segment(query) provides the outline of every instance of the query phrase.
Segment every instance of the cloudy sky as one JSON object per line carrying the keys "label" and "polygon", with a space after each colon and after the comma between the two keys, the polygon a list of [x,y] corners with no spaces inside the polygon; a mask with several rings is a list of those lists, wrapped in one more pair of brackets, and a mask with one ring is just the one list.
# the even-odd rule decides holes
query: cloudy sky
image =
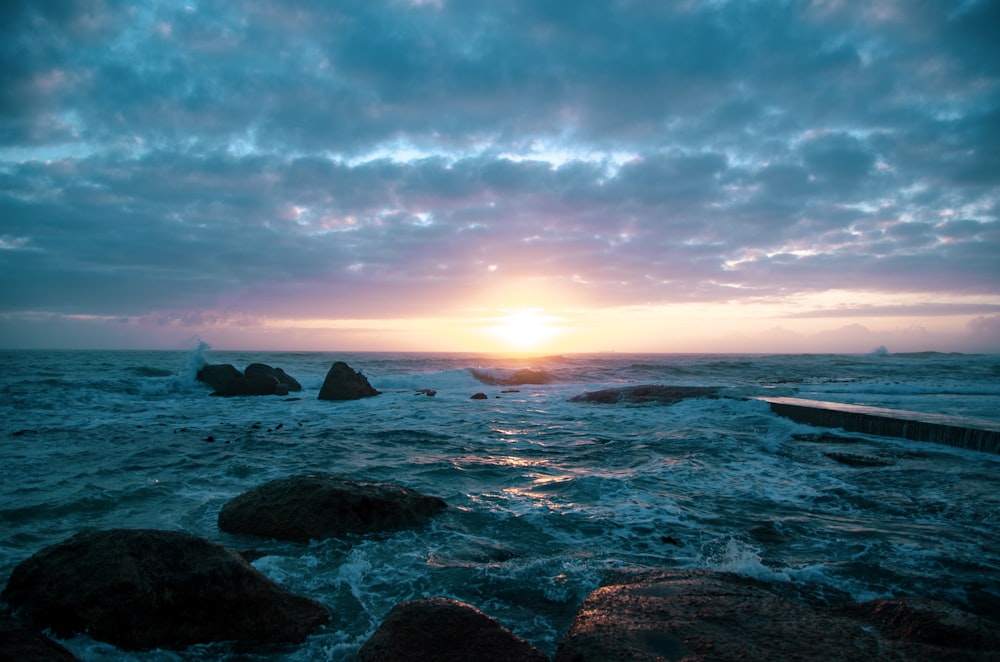
{"label": "cloudy sky", "polygon": [[185,347],[197,336],[217,348],[583,351],[835,351],[1000,351],[1000,39],[1000,3],[989,0],[731,0],[238,0],[158,2],[69,0],[48,2],[7,1],[0,15],[0,347]]}

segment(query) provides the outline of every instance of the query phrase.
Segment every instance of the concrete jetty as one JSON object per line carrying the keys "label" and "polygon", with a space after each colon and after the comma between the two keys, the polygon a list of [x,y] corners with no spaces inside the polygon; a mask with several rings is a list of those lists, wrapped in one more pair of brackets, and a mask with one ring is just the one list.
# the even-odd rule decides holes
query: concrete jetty
{"label": "concrete jetty", "polygon": [[1000,454],[1000,423],[986,420],[866,406],[784,397],[761,397],[775,413],[801,423],[818,426],[842,428],[847,431],[883,436],[901,437],[912,440],[939,443],[972,450]]}

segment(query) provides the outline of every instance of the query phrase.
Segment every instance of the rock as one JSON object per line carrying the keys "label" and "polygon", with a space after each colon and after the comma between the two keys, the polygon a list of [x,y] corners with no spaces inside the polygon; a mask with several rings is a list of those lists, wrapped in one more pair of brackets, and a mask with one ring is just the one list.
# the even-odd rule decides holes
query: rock
{"label": "rock", "polygon": [[877,457],[847,453],[825,452],[825,456],[841,464],[857,467],[881,467],[893,465],[893,461]]}
{"label": "rock", "polygon": [[630,403],[644,403],[653,402],[661,404],[673,404],[682,400],[692,398],[720,398],[721,387],[674,386],[654,385],[635,386],[613,388],[584,393],[570,398],[569,402],[591,402],[605,404]]}
{"label": "rock", "polygon": [[352,400],[379,395],[380,393],[371,386],[366,377],[359,372],[354,370],[344,362],[339,361],[334,363],[328,372],[320,391],[318,399],[323,400]]}
{"label": "rock", "polygon": [[301,384],[295,379],[289,375],[281,368],[274,368],[268,365],[260,363],[252,363],[245,368],[244,375],[248,378],[259,375],[261,375],[273,378],[277,383],[286,387],[283,394],[294,391],[297,392],[302,390]]}
{"label": "rock", "polygon": [[762,583],[730,574],[706,571],[665,570],[640,574],[593,591],[584,601],[558,649],[553,662],[706,659],[716,660],[783,659],[862,660],[866,659],[933,660],[997,660],[996,623],[953,610],[946,612],[899,608],[895,603],[872,603],[838,611],[815,608],[777,595]]}
{"label": "rock", "polygon": [[548,384],[555,380],[552,375],[543,370],[537,370],[525,368],[508,373],[496,373],[492,371],[475,369],[471,370],[472,375],[479,381],[487,385],[500,386],[505,386],[535,384]]}
{"label": "rock", "polygon": [[275,584],[232,551],[191,534],[172,531],[118,529],[80,533],[33,555],[15,568],[2,595],[23,621],[37,628],[47,628],[60,638],[82,633],[127,650],[182,647],[211,641],[238,641],[244,643],[272,643],[299,642],[330,618],[323,605],[296,595]]}
{"label": "rock", "polygon": [[430,397],[436,396],[436,390],[428,388],[421,388],[416,390],[415,394],[421,394]]}
{"label": "rock", "polygon": [[361,648],[357,658],[359,662],[385,662],[401,660],[434,660],[440,662],[517,662],[546,662],[549,658],[492,618],[467,604],[446,598],[432,598],[401,603],[393,608],[372,636]]}
{"label": "rock", "polygon": [[354,533],[368,533],[411,528],[422,524],[430,516],[448,506],[443,500],[391,483],[353,481],[328,474],[314,473],[274,480],[236,497],[225,504],[218,515],[218,525],[223,531],[269,538],[302,542]]}
{"label": "rock", "polygon": [[964,651],[998,651],[995,659],[1000,660],[1000,630],[997,622],[967,613],[946,604],[929,600],[911,599],[874,600],[850,606],[839,611],[868,622],[875,626],[882,635],[894,641],[922,644]]}
{"label": "rock", "polygon": [[479,392],[477,392],[470,397],[470,399],[475,400],[484,400],[488,399],[488,397],[485,393]]}
{"label": "rock", "polygon": [[72,653],[56,642],[50,639],[37,630],[25,627],[4,611],[0,611],[0,662],[18,662],[22,661],[41,662],[74,662],[78,659]]}
{"label": "rock", "polygon": [[274,395],[279,385],[278,380],[272,376],[261,374],[250,376],[246,376],[234,383],[229,391],[220,393],[213,393],[213,395],[230,396],[257,395]]}
{"label": "rock", "polygon": [[200,369],[197,374],[197,380],[205,383],[212,388],[215,393],[225,393],[231,390],[236,382],[243,379],[244,375],[231,364],[209,364]]}

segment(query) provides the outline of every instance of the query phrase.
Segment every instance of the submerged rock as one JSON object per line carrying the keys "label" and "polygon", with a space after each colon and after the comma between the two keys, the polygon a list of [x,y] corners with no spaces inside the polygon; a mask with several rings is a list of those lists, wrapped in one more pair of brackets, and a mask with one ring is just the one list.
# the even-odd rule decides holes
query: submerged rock
{"label": "submerged rock", "polygon": [[66,638],[81,632],[124,649],[178,648],[204,642],[233,641],[248,643],[274,643],[299,642],[330,618],[325,606],[294,594],[271,581],[234,552],[197,536],[175,531],[117,529],[81,533],[35,554],[15,568],[2,595],[23,621]]}
{"label": "submerged rock", "polygon": [[338,361],[333,364],[327,374],[317,399],[324,400],[352,400],[379,395],[380,391],[373,388],[367,379],[360,371],[355,371],[346,362]]}
{"label": "submerged rock", "polygon": [[996,623],[950,609],[944,611],[898,608],[910,602],[870,603],[839,611],[823,610],[776,595],[762,583],[727,573],[679,570],[644,573],[596,590],[585,599],[558,649],[554,662],[605,662],[623,660],[649,660],[709,659],[714,660],[781,659],[863,660],[867,659],[934,660],[996,660]]}
{"label": "submerged rock", "polygon": [[323,473],[313,473],[274,480],[236,497],[224,505],[218,516],[218,525],[223,531],[269,538],[302,542],[354,533],[369,533],[410,528],[423,524],[428,517],[447,507],[443,500],[391,483],[354,481]]}
{"label": "submerged rock", "polygon": [[630,403],[644,403],[653,402],[661,404],[673,404],[689,398],[719,398],[722,387],[716,387],[646,385],[619,387],[584,393],[570,398],[569,402],[591,402],[605,404]]}
{"label": "submerged rock", "polygon": [[358,655],[359,662],[385,662],[401,660],[435,660],[439,662],[546,662],[549,658],[495,620],[468,604],[445,598],[431,598],[401,603],[393,608],[369,640],[363,645]]}
{"label": "submerged rock", "polygon": [[857,467],[881,467],[893,465],[893,461],[877,457],[849,453],[825,452],[825,456],[841,464]]}

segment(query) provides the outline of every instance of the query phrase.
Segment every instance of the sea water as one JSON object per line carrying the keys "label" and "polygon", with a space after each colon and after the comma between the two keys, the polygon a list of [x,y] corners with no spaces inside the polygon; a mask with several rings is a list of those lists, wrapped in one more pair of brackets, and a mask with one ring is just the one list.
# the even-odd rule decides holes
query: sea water
{"label": "sea water", "polygon": [[[552,654],[583,598],[611,576],[632,568],[701,568],[730,571],[762,580],[788,596],[828,606],[894,595],[941,599],[979,614],[1000,612],[1000,456],[921,442],[844,433],[841,440],[778,416],[754,396],[786,396],[1000,420],[1000,357],[961,355],[579,355],[518,359],[471,355],[229,352],[201,349],[191,352],[0,352],[0,584],[28,556],[83,530],[128,527],[187,531],[236,549],[253,548],[264,554],[253,565],[276,582],[329,607],[332,621],[302,644],[237,655],[221,644],[197,646],[181,651],[123,652],[82,635],[62,642],[83,660],[350,660],[395,603],[443,595],[482,609],[547,654]],[[217,513],[228,500],[271,479],[319,470],[354,479],[392,481],[445,499],[451,507],[422,528],[386,534],[362,535],[297,544],[230,535],[217,529]],[[284,369],[305,387],[287,396],[216,398],[194,376],[205,361],[238,366],[260,362]],[[651,384],[721,386],[734,398],[686,400],[670,405],[570,403],[571,396],[604,387]],[[317,394],[329,367],[340,359],[362,372],[383,395],[352,402],[318,401]],[[879,466],[846,466],[827,453],[875,457]],[[525,368],[539,384],[515,384]]]}

